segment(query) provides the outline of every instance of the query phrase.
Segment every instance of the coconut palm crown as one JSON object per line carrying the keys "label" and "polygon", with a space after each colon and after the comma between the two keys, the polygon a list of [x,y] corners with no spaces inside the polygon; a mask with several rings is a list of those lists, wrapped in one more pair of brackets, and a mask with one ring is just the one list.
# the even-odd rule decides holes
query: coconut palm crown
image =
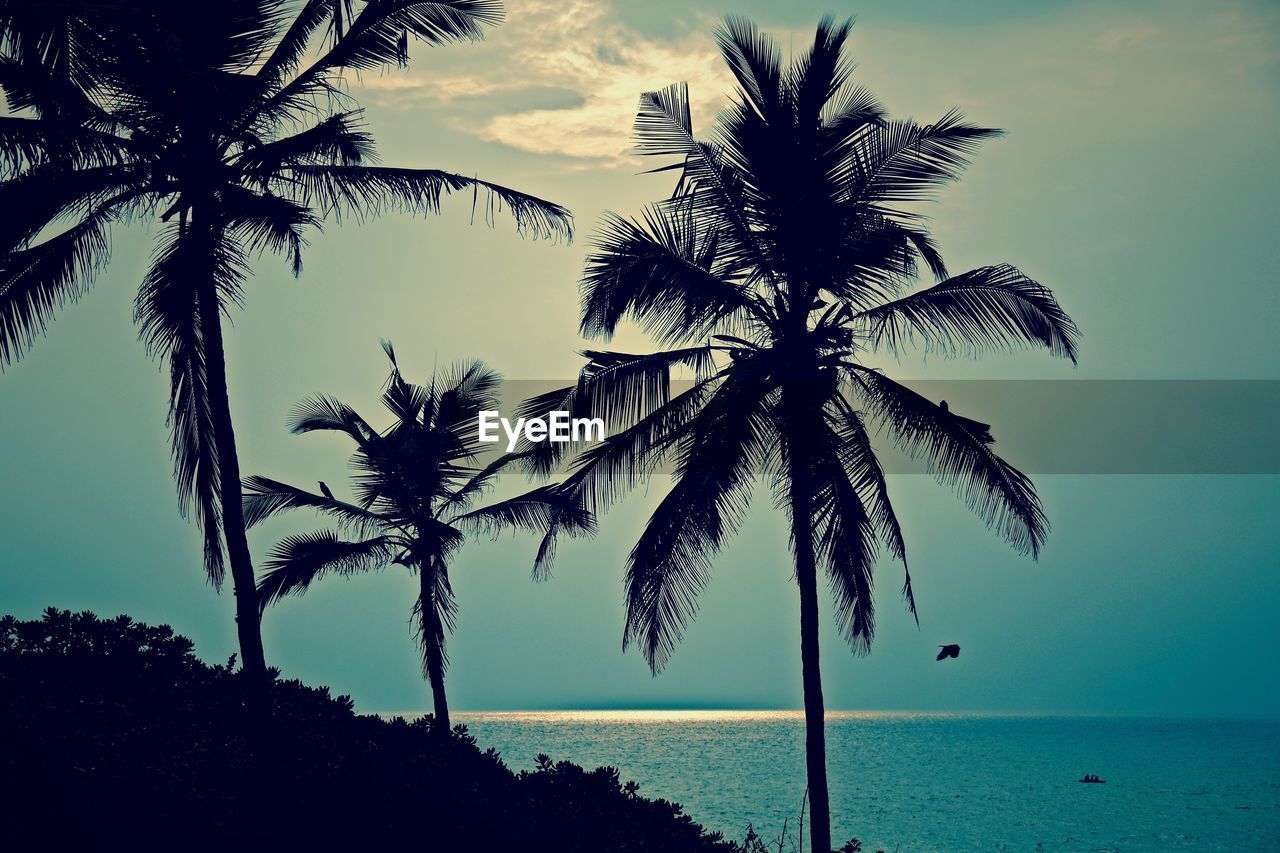
{"label": "coconut palm crown", "polygon": [[381,401],[393,416],[391,426],[379,431],[350,406],[322,394],[298,404],[290,421],[292,432],[337,431],[349,437],[357,447],[352,457],[354,501],[339,500],[323,482],[319,494],[260,476],[245,479],[244,515],[249,526],[290,508],[309,508],[336,519],[340,529],[288,536],[271,553],[257,588],[262,609],[285,596],[304,593],[312,582],[326,575],[349,575],[399,564],[418,576],[419,592],[413,611],[423,655],[423,671],[433,692],[436,732],[449,731],[449,710],[443,681],[447,665],[446,634],[453,629],[457,604],[449,578],[450,562],[470,534],[496,535],[503,530],[525,530],[542,534],[532,570],[536,580],[548,576],[558,534],[585,535],[594,532],[594,520],[572,493],[548,484],[509,498],[481,503],[497,477],[525,457],[520,453],[504,454],[480,464],[491,445],[480,442],[476,426],[480,411],[497,410],[500,377],[476,361],[439,374],[425,387],[403,379],[390,344],[383,344],[393,366]]}
{"label": "coconut palm crown", "polygon": [[[742,521],[754,482],[764,480],[788,516],[800,599],[801,643],[814,852],[831,850],[818,655],[818,570],[826,574],[839,627],[856,652],[869,651],[874,635],[873,567],[881,551],[903,564],[906,606],[916,613],[905,545],[872,437],[877,426],[946,483],[1016,548],[1036,556],[1045,538],[1047,521],[1030,480],[996,454],[988,428],[910,390],[868,362],[879,352],[898,353],[915,344],[950,355],[1021,346],[1040,347],[1075,362],[1078,330],[1048,289],[1005,263],[951,275],[914,206],[957,178],[972,152],[999,131],[973,125],[953,110],[929,125],[889,120],[870,92],[849,82],[852,65],[843,52],[851,24],[822,20],[812,46],[786,66],[776,43],[744,20],[729,19],[715,34],[738,89],[707,139],[694,137],[685,85],[643,95],[635,126],[638,154],[662,160],[679,175],[673,195],[634,219],[608,214],[596,236],[583,278],[581,332],[608,339],[626,320],[637,324],[667,349],[645,354],[592,351],[576,385],[529,402],[527,416],[562,407],[610,421],[610,438],[581,452],[565,487],[577,489],[594,510],[605,506],[665,464],[674,473],[671,483],[625,563],[625,646],[637,644],[655,673],[664,666],[691,617],[718,550]],[[546,447],[530,462],[543,471],[557,464],[565,447]],[[694,376],[690,387],[673,396],[670,375],[678,368]],[[920,267],[937,283],[914,286]]]}
{"label": "coconut palm crown", "polygon": [[174,469],[183,515],[193,509],[203,531],[205,566],[214,587],[220,587],[228,561],[235,589],[242,661],[261,688],[266,671],[253,594],[254,575],[240,512],[239,463],[227,394],[222,315],[241,303],[254,255],[281,253],[298,275],[307,238],[325,218],[362,217],[388,212],[436,213],[445,194],[465,190],[491,214],[507,208],[521,231],[544,237],[569,237],[572,220],[564,208],[512,189],[448,171],[382,167],[350,86],[354,75],[406,63],[411,42],[439,45],[476,39],[502,19],[502,4],[491,0],[227,0],[217,3],[174,3],[167,0],[0,0],[0,84],[11,110],[0,122],[0,367],[20,357],[59,309],[83,296],[109,261],[112,227],[147,222],[156,236],[155,255],[138,291],[136,313],[146,345],[170,367]]}

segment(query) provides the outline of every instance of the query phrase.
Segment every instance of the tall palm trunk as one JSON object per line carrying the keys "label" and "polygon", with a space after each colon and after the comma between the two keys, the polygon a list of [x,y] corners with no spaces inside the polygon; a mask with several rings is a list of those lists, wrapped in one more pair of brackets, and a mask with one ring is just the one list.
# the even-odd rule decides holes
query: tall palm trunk
{"label": "tall palm trunk", "polygon": [[[255,578],[243,514],[240,468],[227,388],[225,355],[217,289],[210,266],[210,274],[202,276],[198,296],[199,321],[206,362],[206,388],[217,451],[223,531],[235,598],[237,631],[241,662],[247,685],[246,698],[254,740],[266,740],[271,715],[268,675],[263,647]],[[213,263],[214,227],[207,215],[199,211],[193,224],[205,255]]]}
{"label": "tall palm trunk", "polygon": [[800,622],[802,673],[806,739],[806,760],[812,853],[829,853],[832,849],[828,784],[825,757],[825,714],[819,659],[819,626],[816,559],[813,541],[812,506],[813,475],[804,448],[803,427],[804,402],[810,389],[801,386],[798,392],[784,393],[789,432],[795,439],[789,442],[789,463],[791,526],[797,580],[800,597]]}
{"label": "tall palm trunk", "polygon": [[432,691],[434,718],[432,733],[441,736],[446,735],[452,730],[444,682],[445,667],[443,642],[444,630],[435,598],[435,579],[426,567],[419,570],[420,584],[420,627],[423,646],[424,669]]}
{"label": "tall palm trunk", "polygon": [[792,490],[792,532],[795,543],[796,572],[800,595],[800,623],[802,670],[806,736],[806,760],[809,795],[812,848],[813,853],[831,853],[831,836],[828,787],[825,759],[825,713],[819,661],[818,599],[817,590],[816,564],[812,542],[811,503],[806,486]]}

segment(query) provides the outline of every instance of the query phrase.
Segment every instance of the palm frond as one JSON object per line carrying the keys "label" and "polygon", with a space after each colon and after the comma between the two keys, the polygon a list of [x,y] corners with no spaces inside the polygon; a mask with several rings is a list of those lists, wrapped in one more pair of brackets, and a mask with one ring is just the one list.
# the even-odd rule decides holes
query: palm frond
{"label": "palm frond", "polygon": [[908,121],[893,121],[878,127],[857,145],[846,164],[850,197],[866,202],[889,204],[929,201],[936,190],[956,180],[969,162],[969,158],[985,140],[1001,135],[1001,131],[967,123],[960,111],[952,110],[932,125],[920,126]]}
{"label": "palm frond", "polygon": [[849,145],[875,128],[883,125],[886,120],[886,111],[874,94],[864,87],[845,85],[826,102],[820,132],[828,156],[837,155],[842,159],[847,155]]}
{"label": "palm frond", "polygon": [[547,580],[551,577],[551,569],[554,563],[558,546],[558,529],[553,525],[543,536],[536,551],[531,576],[535,582],[541,582]]}
{"label": "palm frond", "polygon": [[349,110],[334,113],[302,131],[244,150],[232,162],[248,179],[265,185],[283,169],[298,165],[326,165],[355,166],[371,161],[375,156],[373,137],[362,127],[362,110]]}
{"label": "palm frond", "polygon": [[449,579],[446,566],[442,560],[433,558],[424,562],[417,570],[426,574],[421,584],[421,591],[413,607],[412,618],[416,625],[416,634],[422,651],[423,675],[430,682],[443,678],[449,663],[447,651],[447,634],[455,628],[457,608],[456,599]]}
{"label": "palm frond", "polygon": [[716,145],[695,138],[692,128],[687,84],[678,83],[661,90],[643,93],[635,122],[636,153],[642,156],[677,157],[678,161],[650,170],[656,172],[679,168],[680,176],[672,195],[672,202],[666,205],[696,221],[703,233],[715,234],[716,257],[722,277],[735,270],[768,269],[766,254],[753,228],[741,176],[731,168]]}
{"label": "palm frond", "polygon": [[696,417],[676,471],[676,484],[658,505],[629,556],[625,571],[626,620],[623,649],[636,642],[654,673],[662,669],[696,609],[696,597],[708,579],[712,556],[741,522],[749,501],[751,481],[769,453],[770,427],[763,402],[772,389],[760,383],[732,378],[723,382]]}
{"label": "palm frond", "polygon": [[289,193],[291,188],[304,204],[319,206],[328,216],[352,215],[359,219],[392,211],[414,214],[437,214],[442,196],[466,190],[472,191],[474,208],[484,194],[484,220],[491,225],[499,213],[506,211],[512,216],[519,232],[541,238],[572,238],[572,217],[568,210],[557,204],[489,182],[439,170],[380,167],[361,165],[300,165],[281,170],[281,193]]}
{"label": "palm frond", "polygon": [[328,33],[335,44],[344,37],[351,22],[356,15],[354,8],[355,0],[328,0],[332,11],[332,19],[328,28]]}
{"label": "palm frond", "polygon": [[171,452],[180,514],[187,519],[194,508],[197,523],[203,537],[205,568],[215,589],[220,589],[223,578],[224,560],[222,540],[221,478],[216,434],[209,398],[207,365],[203,339],[200,333],[202,311],[219,309],[202,305],[194,287],[183,287],[184,279],[174,279],[175,267],[171,257],[154,264],[143,284],[155,297],[152,307],[163,306],[163,319],[156,312],[149,315],[158,328],[163,326],[163,347],[169,365],[170,389],[168,424],[171,435]]}
{"label": "palm frond", "polygon": [[711,380],[697,383],[624,430],[611,432],[604,441],[585,448],[573,461],[573,470],[565,482],[566,486],[577,491],[588,508],[597,513],[614,503],[649,477],[659,464],[671,458],[679,449],[679,440],[687,434],[698,413],[718,385]]}
{"label": "palm frond", "polygon": [[1048,523],[1030,480],[994,453],[986,436],[974,431],[973,422],[948,412],[924,397],[875,371],[864,368],[850,369],[852,383],[901,448],[926,462],[931,472],[941,481],[952,485],[972,509],[1017,549],[1037,556],[1048,529]]}
{"label": "palm frond", "polygon": [[925,230],[911,227],[900,223],[894,223],[898,230],[913,247],[920,258],[926,263],[936,280],[940,282],[948,278],[948,271],[944,260],[931,235]]}
{"label": "palm frond", "polygon": [[241,241],[246,251],[269,252],[285,255],[295,276],[300,275],[302,267],[302,249],[306,246],[305,229],[319,227],[320,222],[309,209],[288,199],[268,193],[258,193],[237,186],[224,188],[220,194],[221,207],[220,212],[232,234]]}
{"label": "palm frond", "polygon": [[483,38],[484,27],[499,24],[503,16],[502,4],[496,0],[435,0],[431,2],[416,0],[367,0],[360,12],[341,36],[307,66],[285,81],[285,74],[299,64],[312,33],[329,16],[310,6],[305,10],[306,22],[290,37],[288,48],[282,40],[280,60],[272,64],[273,71],[266,80],[275,90],[257,106],[255,118],[272,120],[293,110],[305,109],[309,100],[337,92],[336,74],[343,69],[368,70],[406,63],[409,36],[435,45]]}
{"label": "palm frond", "polygon": [[821,19],[816,29],[814,41],[809,50],[796,59],[784,75],[798,126],[815,128],[820,125],[828,103],[846,84],[853,70],[853,64],[844,54],[844,46],[853,25],[853,19],[847,19],[837,24],[833,16],[828,14]]}
{"label": "palm frond", "polygon": [[265,89],[273,90],[288,77],[296,72],[308,49],[314,35],[330,16],[333,9],[333,0],[307,0],[294,17],[289,26],[281,35],[271,53],[262,63],[256,73]]}
{"label": "palm frond", "polygon": [[[237,300],[246,265],[238,247],[222,230],[211,234],[206,244],[197,243],[193,231],[180,225],[169,228],[138,292],[135,311],[148,352],[169,361],[171,381],[169,422],[180,511],[185,517],[193,504],[205,539],[206,568],[216,587],[222,580],[221,520],[218,451],[209,400],[205,345],[201,327],[207,311],[219,316],[226,301]],[[194,283],[211,276],[220,303],[206,305],[198,296],[200,289]]]}
{"label": "palm frond", "polygon": [[510,467],[519,465],[530,456],[531,452],[512,452],[501,455],[474,473],[442,501],[441,510],[460,509],[470,506],[473,500],[492,486],[492,481],[501,473]]}
{"label": "palm frond", "polygon": [[877,552],[875,531],[869,514],[842,458],[845,447],[840,435],[824,423],[818,431],[801,437],[809,446],[805,450],[814,460],[814,477],[808,486],[813,489],[812,544],[816,555],[827,571],[837,625],[855,653],[868,654],[874,637],[875,617],[873,586],[873,570]]}
{"label": "palm frond", "polygon": [[131,144],[127,139],[64,119],[0,116],[0,176],[13,177],[24,171],[52,163],[78,170],[101,166],[118,165],[131,159]]}
{"label": "palm frond", "polygon": [[165,357],[178,338],[190,333],[190,319],[195,312],[193,283],[201,278],[212,278],[221,303],[212,310],[221,310],[226,304],[239,302],[242,297],[242,284],[249,269],[241,246],[223,229],[215,227],[207,246],[198,245],[194,230],[180,222],[175,226],[170,226],[162,236],[150,270],[144,278],[135,302],[135,319],[141,327],[140,335],[153,356]]}
{"label": "palm frond", "polygon": [[840,285],[831,291],[857,311],[870,308],[896,298],[915,282],[919,271],[919,262],[923,261],[938,282],[944,280],[948,275],[944,259],[928,231],[905,222],[900,218],[856,201],[838,206],[840,220],[844,231],[836,249],[830,253],[830,263],[836,271],[832,278]]}
{"label": "palm frond", "polygon": [[39,118],[63,120],[103,130],[115,130],[119,123],[88,96],[83,89],[65,75],[59,75],[43,61],[24,61],[6,54],[0,54],[0,90],[5,96],[9,109],[16,113],[31,109]]}
{"label": "palm frond", "polygon": [[25,62],[42,63],[72,82],[80,82],[85,59],[81,54],[87,42],[91,42],[95,29],[106,23],[109,15],[121,11],[110,2],[89,3],[85,2],[35,2],[31,0],[5,0],[0,6],[0,50]]}
{"label": "palm frond", "polygon": [[17,360],[45,329],[57,310],[84,295],[93,284],[97,273],[109,261],[108,219],[107,215],[91,215],[68,230],[37,245],[0,254],[0,366]]}
{"label": "palm frond", "polygon": [[741,17],[731,16],[726,18],[713,33],[724,59],[739,85],[747,103],[757,114],[766,119],[777,118],[781,108],[783,75],[780,50],[772,38],[759,30],[753,22]]}
{"label": "palm frond", "polygon": [[448,434],[458,459],[474,456],[484,448],[477,441],[476,423],[479,412],[496,410],[500,404],[498,392],[502,382],[502,376],[476,359],[470,362],[460,362],[450,366],[439,376],[439,387],[432,425],[434,429]]}
{"label": "palm frond", "polygon": [[585,336],[611,336],[620,322],[628,316],[663,343],[680,343],[704,338],[736,316],[743,319],[759,312],[751,291],[742,284],[721,277],[716,269],[717,245],[714,233],[701,232],[689,211],[681,208],[650,208],[640,223],[607,213],[595,241],[594,250],[588,257],[582,283],[581,333]]}
{"label": "palm frond", "polygon": [[318,59],[316,65],[325,68],[368,69],[407,61],[405,35],[435,45],[468,40],[477,41],[483,38],[485,26],[496,26],[503,21],[503,4],[497,0],[434,0],[428,3],[417,0],[367,0],[346,31],[337,38],[328,53]]}
{"label": "palm frond", "polygon": [[123,195],[134,187],[134,174],[125,166],[100,166],[81,169],[64,169],[54,162],[0,183],[0,209],[6,212],[0,222],[0,253],[23,247],[55,221],[80,214],[87,217],[97,208],[106,207],[110,199]]}
{"label": "palm frond", "polygon": [[288,594],[303,594],[314,581],[328,574],[350,575],[380,568],[392,559],[401,548],[392,537],[380,536],[360,541],[345,541],[329,530],[286,537],[272,551],[257,585],[259,606],[262,611]]}
{"label": "palm frond", "polygon": [[1040,344],[1057,356],[1076,362],[1078,329],[1048,288],[1028,278],[1011,265],[1000,265],[980,268],[954,277],[934,286],[862,312],[854,317],[868,324],[872,343],[898,352],[918,335],[928,349],[949,353],[994,349],[1017,345]]}
{"label": "palm frond", "polygon": [[848,477],[878,536],[893,557],[902,563],[904,572],[902,594],[912,616],[919,622],[906,552],[905,539],[898,519],[889,497],[887,483],[883,469],[862,418],[843,396],[835,396],[835,429],[840,449],[840,456]]}
{"label": "palm frond", "polygon": [[690,104],[687,83],[675,83],[665,89],[642,93],[634,125],[635,152],[642,156],[677,157],[683,160],[700,158],[703,153],[693,135]]}
{"label": "palm frond", "polygon": [[377,433],[356,410],[332,396],[319,394],[304,399],[294,406],[287,422],[288,429],[296,435],[319,430],[338,431],[347,433],[359,446],[376,437]]}
{"label": "palm frond", "polygon": [[[516,449],[522,455],[518,465],[529,476],[543,478],[551,476],[571,451],[572,445],[568,443],[545,441],[532,444],[522,437]],[[574,385],[550,390],[521,401],[516,409],[516,418],[532,418],[545,419],[554,411],[567,411],[573,416],[585,416],[576,400],[578,386]]]}
{"label": "palm frond", "polygon": [[[826,265],[830,270],[822,285],[852,309],[859,310],[881,304],[895,297],[917,277],[921,243],[926,253],[934,247],[919,232],[910,230],[889,217],[867,209],[864,205],[845,206],[836,217],[842,232],[828,249]],[[942,262],[934,256],[926,259],[932,264]]]}
{"label": "palm frond", "polygon": [[410,382],[404,378],[395,359],[394,353],[389,342],[384,341],[383,346],[391,362],[392,368],[388,376],[382,398],[383,406],[394,415],[399,423],[393,429],[408,426],[415,426],[422,422],[429,424],[436,408],[438,397],[438,393],[434,379],[429,387]]}
{"label": "palm frond", "polygon": [[621,429],[642,419],[670,401],[671,370],[682,366],[692,370],[696,380],[706,379],[715,368],[712,348],[708,345],[643,354],[588,350],[581,353],[587,360],[579,375],[573,414],[601,418],[611,430]]}
{"label": "palm frond", "polygon": [[[186,519],[194,508],[197,523],[203,537],[205,569],[214,588],[220,590],[224,575],[224,555],[222,539],[222,509],[220,501],[221,479],[218,444],[209,402],[207,365],[203,346],[192,333],[183,337],[171,347],[168,357],[171,381],[169,417],[174,473],[181,515]],[[193,325],[199,324],[199,314],[192,317]]]}
{"label": "palm frond", "polygon": [[335,518],[356,535],[365,535],[386,523],[382,516],[359,506],[330,497],[312,493],[276,480],[260,476],[250,476],[243,480],[243,509],[246,527],[251,527],[283,511],[298,508],[311,508]]}
{"label": "palm frond", "polygon": [[505,530],[518,530],[546,533],[554,526],[560,530],[574,534],[594,532],[595,524],[592,514],[581,507],[572,495],[554,486],[541,486],[521,495],[488,504],[482,507],[455,516],[447,523],[495,537]]}

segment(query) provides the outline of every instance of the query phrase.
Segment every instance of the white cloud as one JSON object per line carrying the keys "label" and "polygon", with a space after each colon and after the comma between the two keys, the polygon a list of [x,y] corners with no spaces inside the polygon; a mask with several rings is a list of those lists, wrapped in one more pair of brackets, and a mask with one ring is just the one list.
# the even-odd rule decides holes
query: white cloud
{"label": "white cloud", "polygon": [[[419,52],[410,71],[363,78],[362,86],[385,105],[409,107],[422,103],[452,104],[468,98],[505,94],[494,101],[494,113],[466,120],[466,127],[482,138],[534,153],[551,153],[602,165],[634,163],[629,157],[632,124],[640,94],[683,80],[690,84],[695,128],[705,128],[721,105],[731,82],[711,36],[714,20],[697,20],[687,36],[657,41],[620,24],[613,4],[583,0],[531,0],[509,6],[507,23],[491,33],[481,47]],[[511,104],[520,93],[535,90],[557,90],[576,94],[578,103],[554,108]]]}
{"label": "white cloud", "polygon": [[484,96],[503,90],[504,86],[499,81],[485,80],[470,74],[432,75],[429,79],[410,73],[402,73],[397,70],[377,75],[364,75],[354,78],[355,84],[375,97],[381,94],[390,94],[397,97],[406,95],[417,99],[445,103],[462,98]]}
{"label": "white cloud", "polygon": [[[863,62],[860,76],[895,110],[935,115],[956,104],[983,121],[1015,121],[1034,113],[1140,113],[1146,122],[1168,118],[1182,120],[1187,96],[1212,90],[1214,99],[1241,100],[1238,83],[1258,79],[1258,70],[1276,63],[1276,15],[1248,0],[1235,0],[1206,15],[1198,4],[1185,0],[1161,6],[1162,15],[1090,2],[1068,8],[1050,19],[1014,17],[957,32],[927,23],[855,28],[851,51]],[[711,35],[717,19],[714,15],[693,13],[682,35],[655,39],[622,23],[617,0],[526,0],[508,5],[508,20],[478,45],[416,50],[410,70],[365,76],[361,82],[373,102],[390,109],[431,108],[461,132],[522,151],[558,156],[584,168],[637,167],[630,154],[632,126],[639,94],[682,80],[690,83],[695,129],[704,134],[732,85]],[[811,36],[812,21],[797,22],[795,31],[773,30],[780,44],[801,44]]]}

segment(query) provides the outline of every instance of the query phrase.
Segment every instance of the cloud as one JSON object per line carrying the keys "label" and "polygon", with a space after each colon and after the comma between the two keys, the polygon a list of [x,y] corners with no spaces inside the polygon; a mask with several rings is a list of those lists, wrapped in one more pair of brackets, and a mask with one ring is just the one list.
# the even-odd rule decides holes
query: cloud
{"label": "cloud", "polygon": [[[509,6],[508,21],[477,46],[419,53],[410,71],[364,77],[360,83],[380,105],[406,108],[428,103],[443,107],[458,106],[467,99],[493,98],[492,109],[485,115],[468,117],[465,128],[481,138],[528,152],[560,155],[594,165],[635,165],[630,158],[631,130],[640,94],[681,80],[690,83],[695,128],[705,128],[722,105],[731,80],[710,35],[714,20],[696,18],[685,36],[657,41],[620,23],[613,4],[580,0],[532,0]],[[551,105],[526,103],[523,93],[553,90],[576,94],[568,103]]]}
{"label": "cloud", "polygon": [[[1233,0],[1207,16],[1198,4],[1185,0],[1161,5],[1162,14],[1089,2],[1066,7],[1050,19],[1013,17],[957,32],[925,21],[855,27],[852,51],[863,63],[859,76],[895,109],[935,115],[956,104],[984,120],[1002,121],[1032,112],[1097,111],[1108,106],[1142,113],[1145,122],[1166,115],[1184,119],[1185,97],[1214,88],[1214,99],[1243,100],[1238,84],[1274,73],[1277,14],[1252,0]],[[710,35],[719,17],[709,12],[684,13],[685,25],[676,35],[656,38],[624,23],[617,0],[529,0],[509,4],[507,22],[489,33],[484,43],[415,51],[411,68],[361,78],[368,97],[383,108],[404,110],[428,107],[458,131],[514,149],[553,157],[572,168],[636,168],[636,160],[630,155],[632,127],[639,95],[681,80],[690,83],[695,130],[705,134],[733,83]],[[792,30],[769,28],[780,44],[801,44],[813,34],[807,15]]]}
{"label": "cloud", "polygon": [[504,88],[500,82],[465,74],[435,75],[426,80],[422,75],[398,73],[399,70],[373,76],[361,74],[358,78],[358,85],[367,92],[376,96],[389,93],[395,96],[406,95],[419,99],[443,103],[466,97],[480,97],[492,94]]}

